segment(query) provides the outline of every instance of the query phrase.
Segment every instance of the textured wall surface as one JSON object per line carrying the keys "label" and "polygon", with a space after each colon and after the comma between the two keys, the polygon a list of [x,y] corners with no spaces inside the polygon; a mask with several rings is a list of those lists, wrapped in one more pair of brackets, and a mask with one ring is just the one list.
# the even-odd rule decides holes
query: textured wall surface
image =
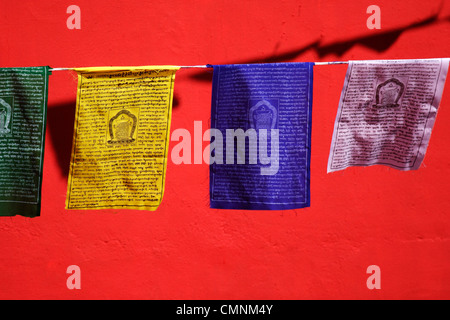
{"label": "textured wall surface", "polygon": [[[349,299],[450,299],[450,236],[449,201],[450,155],[448,144],[450,133],[450,86],[447,82],[423,166],[417,171],[403,172],[381,166],[353,168],[327,175],[326,169],[334,122],[346,70],[346,65],[315,66],[314,83],[311,170],[311,208],[283,211],[209,210],[209,173],[207,164],[168,164],[165,195],[161,206],[154,212],[123,210],[69,211],[64,209],[72,139],[76,92],[76,77],[71,71],[54,72],[50,78],[47,133],[41,217],[32,219],[18,216],[0,218],[0,299]],[[2,1],[0,5],[0,67],[14,67],[48,65],[55,67],[224,64],[233,63],[319,61],[450,57],[450,1],[327,1],[323,0],[237,1],[97,1],[75,0],[71,3],[64,1]],[[194,121],[202,121],[204,131],[209,127],[212,71],[183,69],[176,74],[172,130],[183,127],[193,133]],[[81,30],[68,30],[66,9],[73,3],[81,8]],[[381,8],[381,30],[368,30],[366,9],[373,3]],[[81,289],[68,290],[66,268],[75,264],[81,269]],[[368,290],[366,268],[375,264],[381,269],[381,289]]]}

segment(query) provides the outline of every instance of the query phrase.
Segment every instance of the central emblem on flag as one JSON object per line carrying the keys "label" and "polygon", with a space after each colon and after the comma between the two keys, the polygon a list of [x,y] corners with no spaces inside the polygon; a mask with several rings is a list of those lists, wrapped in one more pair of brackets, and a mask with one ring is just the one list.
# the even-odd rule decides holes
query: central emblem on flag
{"label": "central emblem on flag", "polygon": [[110,144],[119,143],[127,143],[134,142],[136,139],[137,115],[130,110],[122,109],[119,111],[116,110],[109,113],[108,134],[107,142]]}
{"label": "central emblem on flag", "polygon": [[405,86],[402,82],[395,78],[392,78],[378,85],[376,93],[376,107],[399,107],[399,101],[404,91]]}
{"label": "central emblem on flag", "polygon": [[12,97],[7,97],[9,98],[3,97],[5,98],[0,98],[0,134],[6,134],[10,132],[10,125],[12,113],[12,106],[11,108],[12,101]]}
{"label": "central emblem on flag", "polygon": [[270,102],[266,100],[261,100],[252,106],[249,111],[249,117],[250,127],[256,129],[257,131],[260,129],[265,129],[269,130],[271,129],[275,129],[277,125],[277,109],[273,106],[277,101]]}

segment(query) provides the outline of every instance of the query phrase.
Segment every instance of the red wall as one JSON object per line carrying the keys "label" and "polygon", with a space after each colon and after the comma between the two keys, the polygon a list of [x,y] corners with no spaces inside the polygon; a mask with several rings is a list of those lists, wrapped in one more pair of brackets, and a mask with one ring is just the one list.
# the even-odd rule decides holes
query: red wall
{"label": "red wall", "polygon": [[[346,65],[315,66],[312,134],[311,207],[297,210],[273,211],[209,210],[209,173],[207,164],[175,165],[169,160],[164,200],[156,212],[123,210],[69,211],[64,209],[73,129],[77,80],[73,73],[65,71],[54,72],[50,78],[47,133],[41,216],[37,218],[5,217],[0,218],[0,299],[422,299],[450,299],[450,229],[449,208],[450,154],[448,144],[450,133],[450,86],[447,82],[423,167],[416,171],[403,172],[381,166],[353,168],[327,175],[326,169],[334,122],[346,70]],[[328,1],[320,0],[298,1],[159,1],[29,1],[2,1],[0,5],[0,67],[18,67],[48,65],[55,67],[224,64],[281,61],[319,61],[450,57],[450,1]],[[209,127],[211,86],[211,71],[182,69],[176,75],[172,130],[183,127],[193,133],[193,121],[203,121],[203,131]],[[66,8],[73,3],[81,8],[81,30],[68,30]],[[368,30],[366,8],[372,4],[381,7],[381,30]],[[66,268],[77,264],[81,270],[81,289],[68,290]],[[381,289],[368,290],[366,268],[377,264],[381,270]]]}

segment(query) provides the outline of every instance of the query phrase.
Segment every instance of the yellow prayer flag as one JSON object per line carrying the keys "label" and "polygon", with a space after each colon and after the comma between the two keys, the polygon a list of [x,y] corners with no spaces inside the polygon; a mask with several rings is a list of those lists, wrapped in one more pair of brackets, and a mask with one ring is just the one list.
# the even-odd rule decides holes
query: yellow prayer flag
{"label": "yellow prayer flag", "polygon": [[150,210],[156,210],[162,201],[167,162],[175,72],[180,68],[172,66],[150,66],[148,67],[103,67],[74,69],[78,74],[78,84],[75,123],[66,205],[66,209],[105,209],[114,208]]}

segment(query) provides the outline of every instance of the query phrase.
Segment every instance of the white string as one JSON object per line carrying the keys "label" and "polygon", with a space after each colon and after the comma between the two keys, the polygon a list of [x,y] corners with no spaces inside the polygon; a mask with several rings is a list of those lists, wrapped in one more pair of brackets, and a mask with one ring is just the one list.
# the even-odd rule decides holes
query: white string
{"label": "white string", "polygon": [[326,65],[341,64],[347,64],[350,62],[346,61],[335,61],[331,62],[314,62],[314,65]]}
{"label": "white string", "polygon": [[[184,68],[210,68],[210,66],[206,65],[194,65],[192,66],[177,66],[175,67]],[[77,68],[50,68],[50,71],[60,71],[73,70]],[[120,68],[122,67],[118,67],[116,68]]]}
{"label": "white string", "polygon": [[[325,65],[346,64],[350,63],[348,62],[350,61],[332,61],[328,62],[314,62],[314,65],[319,65],[317,66]],[[212,68],[212,65],[194,65],[192,66],[177,66],[180,68]],[[429,59],[391,59],[394,61],[403,61],[422,60],[435,60],[440,58],[431,58]],[[74,70],[76,68],[52,68],[49,70],[54,71]],[[351,60],[354,61],[362,62],[385,61],[391,61],[389,60]],[[450,59],[448,58],[441,58],[444,59]]]}
{"label": "white string", "polygon": [[[349,62],[343,61],[337,61],[335,62],[316,62],[313,64],[318,65],[322,65],[341,64],[346,64]],[[180,68],[210,68],[213,66],[211,65],[195,65],[191,66],[177,66]],[[73,70],[76,68],[51,68],[50,71],[60,71]]]}
{"label": "white string", "polygon": [[211,68],[211,66],[205,65],[196,65],[192,66],[178,66],[181,68]]}

